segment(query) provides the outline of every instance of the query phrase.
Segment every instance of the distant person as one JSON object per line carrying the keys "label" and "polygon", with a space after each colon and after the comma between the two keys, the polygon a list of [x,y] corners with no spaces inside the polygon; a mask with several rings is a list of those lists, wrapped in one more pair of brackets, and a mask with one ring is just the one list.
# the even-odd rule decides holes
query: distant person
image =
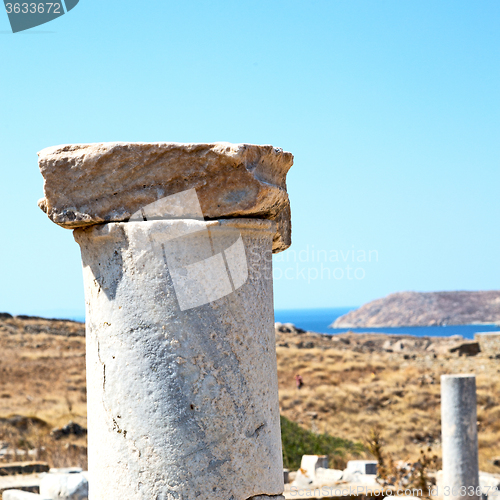
{"label": "distant person", "polygon": [[298,374],[295,376],[296,386],[299,391],[303,385],[304,385],[303,380],[301,376],[301,375]]}

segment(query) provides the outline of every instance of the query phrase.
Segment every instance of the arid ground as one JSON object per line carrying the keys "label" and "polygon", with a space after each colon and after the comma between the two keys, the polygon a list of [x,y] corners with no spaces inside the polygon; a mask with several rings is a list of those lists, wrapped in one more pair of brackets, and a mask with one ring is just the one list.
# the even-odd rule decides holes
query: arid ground
{"label": "arid ground", "polygon": [[[277,333],[277,345],[281,411],[283,415],[309,429],[365,443],[372,429],[379,430],[384,442],[384,450],[396,460],[417,459],[422,449],[429,450],[440,457],[440,374],[475,373],[477,377],[478,429],[480,469],[489,472],[500,472],[500,467],[493,465],[493,458],[500,455],[500,362],[496,357],[486,353],[468,356],[448,352],[461,341],[455,338],[431,339],[370,334],[344,334],[333,337],[311,334]],[[300,373],[305,385],[298,391],[293,377]]]}
{"label": "arid ground", "polygon": [[[431,448],[433,453],[440,455],[440,374],[476,372],[478,391],[478,421],[481,471],[500,472],[500,467],[493,465],[493,458],[500,455],[500,362],[488,352],[466,357],[449,351],[460,339],[423,339],[372,334],[348,334],[332,337],[283,329],[277,333],[277,347],[281,410],[283,415],[310,430],[363,442],[367,439],[372,429],[379,429],[384,442],[384,452],[392,455],[395,460],[416,458],[421,449]],[[32,445],[37,438],[48,444],[50,430],[72,421],[86,427],[85,359],[84,325],[78,323],[37,319],[0,317],[0,440],[20,447]],[[59,440],[57,447],[85,446],[85,437],[68,436]],[[36,417],[28,429],[13,424],[13,415]],[[298,373],[303,377],[304,385],[299,391],[296,387],[295,377]]]}

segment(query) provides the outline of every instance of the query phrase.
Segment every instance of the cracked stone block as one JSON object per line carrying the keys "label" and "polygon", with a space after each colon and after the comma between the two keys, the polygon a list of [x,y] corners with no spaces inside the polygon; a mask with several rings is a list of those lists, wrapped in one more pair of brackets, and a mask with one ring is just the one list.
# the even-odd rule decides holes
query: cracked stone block
{"label": "cracked stone block", "polygon": [[67,145],[47,148],[39,152],[39,166],[44,179],[44,197],[38,204],[52,221],[65,228],[72,229],[103,223],[127,221],[138,210],[167,196],[194,188],[198,196],[205,219],[248,217],[269,219],[277,222],[276,231],[273,237],[273,252],[279,252],[291,245],[290,205],[286,188],[286,175],[293,162],[292,154],[271,146],[221,143],[201,144],[158,143],[100,143]]}

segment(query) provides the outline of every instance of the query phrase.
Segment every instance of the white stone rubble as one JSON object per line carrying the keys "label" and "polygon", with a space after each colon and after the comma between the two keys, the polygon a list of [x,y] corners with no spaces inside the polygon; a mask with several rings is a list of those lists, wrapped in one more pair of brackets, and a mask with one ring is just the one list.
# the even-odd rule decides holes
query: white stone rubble
{"label": "white stone rubble", "polygon": [[2,500],[45,500],[40,495],[20,490],[7,490],[2,493]]}
{"label": "white stone rubble", "polygon": [[46,500],[87,500],[88,498],[89,487],[87,479],[84,474],[78,473],[48,473],[42,478],[40,486],[40,497]]}

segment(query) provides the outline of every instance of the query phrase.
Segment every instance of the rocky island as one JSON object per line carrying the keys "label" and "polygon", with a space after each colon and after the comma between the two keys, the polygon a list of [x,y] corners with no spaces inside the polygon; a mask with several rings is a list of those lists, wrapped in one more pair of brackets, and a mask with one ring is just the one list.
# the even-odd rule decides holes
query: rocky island
{"label": "rocky island", "polygon": [[401,327],[414,326],[427,326],[460,325],[480,323],[500,323],[500,291],[454,291],[452,292],[430,292],[426,293],[414,292],[402,292],[391,294],[386,297],[369,302],[360,308],[338,318],[330,327],[335,328]]}

